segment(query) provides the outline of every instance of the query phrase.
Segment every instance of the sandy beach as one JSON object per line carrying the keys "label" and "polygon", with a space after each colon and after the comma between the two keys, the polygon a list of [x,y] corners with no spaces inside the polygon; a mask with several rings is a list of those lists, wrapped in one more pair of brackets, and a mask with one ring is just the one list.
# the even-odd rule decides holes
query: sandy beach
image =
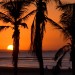
{"label": "sandy beach", "polygon": [[[18,70],[18,75],[41,75],[39,73],[39,69],[37,68],[27,68],[19,67]],[[11,67],[0,67],[0,75],[14,75],[13,72],[13,68]],[[68,69],[65,69],[61,70],[60,74],[57,75],[72,75],[72,70]],[[44,73],[45,72],[44,74],[47,75],[53,75],[51,69],[47,69],[49,70],[45,69]]]}

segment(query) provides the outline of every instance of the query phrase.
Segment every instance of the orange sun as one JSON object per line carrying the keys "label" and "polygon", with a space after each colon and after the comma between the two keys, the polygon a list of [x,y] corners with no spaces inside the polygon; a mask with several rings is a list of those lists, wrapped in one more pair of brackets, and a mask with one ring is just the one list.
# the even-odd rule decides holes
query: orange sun
{"label": "orange sun", "polygon": [[13,49],[13,45],[9,45],[8,44],[7,49],[12,51]]}

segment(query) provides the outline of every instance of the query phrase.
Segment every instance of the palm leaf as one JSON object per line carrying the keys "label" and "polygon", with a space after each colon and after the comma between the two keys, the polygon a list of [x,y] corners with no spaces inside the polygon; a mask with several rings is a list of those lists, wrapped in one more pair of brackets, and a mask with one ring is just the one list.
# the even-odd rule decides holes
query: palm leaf
{"label": "palm leaf", "polygon": [[70,49],[71,45],[70,43],[66,43],[68,44],[64,46],[59,49],[55,55],[54,59],[55,61],[61,58],[64,54],[64,53],[68,53],[66,52],[70,51],[71,47]]}
{"label": "palm leaf", "polygon": [[62,65],[62,61],[67,52],[64,52],[62,56],[58,59],[57,66],[61,67]]}
{"label": "palm leaf", "polygon": [[22,18],[20,19],[25,20],[30,16],[33,15],[36,11],[37,10],[34,10],[32,11]]}
{"label": "palm leaf", "polygon": [[[19,18],[24,12],[24,11],[27,9],[23,7],[28,4],[25,2],[29,2],[27,1],[20,0],[18,1],[10,1],[4,4],[2,7],[8,11],[9,15],[13,17],[15,20],[15,18]],[[15,14],[15,12],[16,12],[16,13]]]}
{"label": "palm leaf", "polygon": [[33,22],[31,26],[31,41],[30,50],[34,50],[33,49],[34,38],[35,34],[34,35],[35,30],[34,23],[34,19]]}
{"label": "palm leaf", "polygon": [[73,5],[75,4],[67,4],[57,7],[64,12],[60,15],[60,22],[63,26],[63,30],[62,31],[65,36],[64,37],[64,38],[69,39],[73,36],[70,35],[72,35],[72,31],[74,27],[73,28],[72,19],[73,14],[72,16],[73,12]]}
{"label": "palm leaf", "polygon": [[19,25],[23,26],[23,27],[28,29],[28,27],[26,23],[20,23]]}
{"label": "palm leaf", "polygon": [[4,30],[5,29],[11,27],[9,26],[0,26],[0,31]]}
{"label": "palm leaf", "polygon": [[65,29],[63,28],[61,32],[65,35],[64,38],[65,39],[67,40],[71,38],[71,36],[68,30],[67,29],[66,27]]}
{"label": "palm leaf", "polygon": [[7,15],[1,12],[0,13],[0,20],[2,20],[7,23],[9,22],[13,23],[12,19]]}
{"label": "palm leaf", "polygon": [[41,32],[41,39],[43,39],[45,28],[45,22],[42,22],[41,29],[40,34]]}
{"label": "palm leaf", "polygon": [[56,66],[61,67],[62,67],[62,61],[68,51],[64,51],[62,55],[58,60]]}
{"label": "palm leaf", "polygon": [[63,47],[59,49],[55,55],[54,60],[56,61],[61,55],[61,53],[62,55],[64,51],[63,50],[64,47]]}
{"label": "palm leaf", "polygon": [[60,10],[65,10],[72,9],[73,4],[61,4],[63,5],[59,5],[57,8]]}
{"label": "palm leaf", "polygon": [[49,21],[52,25],[58,29],[64,29],[62,27],[51,19],[47,17],[46,16],[47,21]]}
{"label": "palm leaf", "polygon": [[[19,18],[24,11],[21,11],[21,4],[20,6],[16,5],[19,3],[16,4],[16,3],[11,4],[13,5],[9,4],[7,6],[7,3],[4,7],[3,5],[4,9],[6,9],[8,11],[9,15],[13,17],[14,18]],[[16,13],[15,14],[15,12],[16,12]]]}

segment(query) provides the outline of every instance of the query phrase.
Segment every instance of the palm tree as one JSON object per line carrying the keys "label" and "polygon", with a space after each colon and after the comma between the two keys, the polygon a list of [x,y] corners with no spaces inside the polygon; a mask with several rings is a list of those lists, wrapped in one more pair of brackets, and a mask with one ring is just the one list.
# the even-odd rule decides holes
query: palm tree
{"label": "palm tree", "polygon": [[5,9],[7,12],[7,13],[0,12],[0,20],[2,20],[7,23],[10,22],[13,26],[14,27],[9,26],[5,27],[7,26],[4,26],[0,27],[4,29],[6,27],[6,28],[10,27],[15,30],[14,31],[12,38],[13,38],[13,52],[12,57],[13,55],[13,61],[14,71],[15,75],[17,75],[17,66],[18,60],[19,46],[19,39],[20,35],[19,37],[20,33],[19,26],[23,26],[24,28],[28,28],[26,23],[23,23],[22,20],[24,20],[25,15],[24,17],[21,17],[25,10],[23,9],[27,9],[23,7],[26,6],[27,6],[33,1],[29,0],[30,1],[26,0],[28,1],[24,0],[26,1],[22,0],[13,0],[15,1],[10,0],[10,1],[4,3],[1,7]]}
{"label": "palm tree", "polygon": [[[62,66],[62,61],[65,56],[67,52],[70,52],[71,55],[71,44],[70,43],[66,43],[68,44],[62,47],[57,51],[55,55],[54,60],[57,61],[56,65],[53,67],[52,72],[53,70],[53,75],[58,75],[59,72],[60,74],[60,70]],[[71,57],[70,60],[71,62]]]}
{"label": "palm tree", "polygon": [[[36,2],[36,5],[37,5],[37,10],[34,10],[24,17],[18,20],[18,21],[21,21],[22,19],[25,19],[28,18],[31,15],[36,12],[36,14],[31,28],[31,49],[33,49],[33,52],[35,52],[37,57],[40,65],[40,71],[42,71],[40,72],[42,74],[44,73],[44,69],[43,69],[43,59],[42,59],[42,40],[43,40],[44,30],[45,30],[45,24],[48,21],[53,24],[53,25],[56,26],[57,28],[61,29],[61,27],[51,19],[47,17],[45,14],[45,12],[47,12],[47,9],[46,9],[46,3],[41,1],[41,0]],[[15,67],[17,67],[17,58],[18,58],[18,52],[19,50],[18,49],[20,48],[16,47],[16,46],[19,46],[19,40],[18,40],[19,38],[17,38],[19,36],[19,30],[15,27],[15,30],[17,30],[17,32],[14,32],[14,34],[13,34],[13,39],[14,37],[17,38],[16,40],[14,39],[14,41],[17,41],[17,43],[16,46],[15,46],[15,42],[14,42],[14,45],[15,47],[14,47],[14,50],[13,50],[13,61],[16,62],[14,64]],[[15,19],[15,15],[12,15],[10,14],[10,16],[14,16]],[[17,37],[15,37],[16,33],[18,33],[17,35]],[[20,9],[18,10],[17,14],[20,11]],[[11,8],[10,5],[8,5],[10,9]],[[15,48],[17,48],[17,53]],[[13,3],[10,4],[15,5]],[[17,11],[17,9],[13,9]],[[12,23],[14,26],[15,24]],[[8,7],[6,6],[5,7],[7,7],[8,10]],[[18,24],[21,24],[17,22]],[[23,26],[24,26],[24,23],[23,23]],[[32,2],[35,1],[33,0]],[[13,14],[15,13],[13,12]],[[34,23],[35,21],[36,23]],[[27,25],[25,27],[27,27]],[[16,56],[15,54],[17,54]],[[19,15],[18,18],[19,18]],[[19,25],[18,26],[16,25],[18,27]],[[16,3],[17,4],[17,2]],[[37,34],[37,33],[39,33]],[[18,5],[19,6],[19,5]],[[19,8],[19,7],[18,7]],[[11,11],[10,11],[11,12]],[[20,13],[21,14],[21,13]],[[4,17],[3,17],[4,18]],[[8,17],[7,17],[8,18]],[[10,18],[11,19],[11,18]],[[17,18],[16,19],[17,19]],[[39,19],[40,19],[40,20]],[[16,21],[15,22],[16,22]],[[15,58],[16,57],[16,58]]]}
{"label": "palm tree", "polygon": [[44,3],[43,0],[37,0],[36,3],[37,8],[35,17],[34,18],[31,28],[31,48],[32,52],[36,54],[39,64],[40,68],[40,75],[44,75],[44,70],[43,63],[42,50],[42,43],[45,29],[46,22],[50,22],[51,23],[56,27],[60,29],[61,29],[61,27],[51,19],[46,16],[45,14],[47,14],[47,12],[46,1],[44,0]]}
{"label": "palm tree", "polygon": [[[37,7],[37,10],[35,24],[36,22],[35,30],[34,30],[33,26],[34,28],[34,23],[32,26],[32,30],[30,31],[35,31],[35,32],[34,34],[33,32],[31,33],[32,39],[31,37],[32,42],[31,47],[32,45],[33,53],[34,51],[36,55],[39,63],[40,69],[40,75],[44,75],[43,61],[42,52],[42,43],[43,35],[43,31],[45,26],[44,19],[45,21],[44,12],[45,8],[46,9],[44,4],[46,3],[42,2],[42,0],[40,0],[36,3]],[[34,40],[33,38],[34,36]],[[44,7],[44,8],[43,9],[43,7]]]}
{"label": "palm tree", "polygon": [[75,22],[75,4],[74,3],[72,4],[63,4],[60,6],[59,7],[63,12],[61,16],[60,17],[60,22],[63,26],[63,33],[64,33],[66,38],[71,39],[71,44],[72,42],[71,49],[71,57],[72,63],[73,75],[75,75],[75,71],[74,73],[75,67],[75,61],[74,56],[75,56],[74,52],[75,48],[75,24],[74,26]]}
{"label": "palm tree", "polygon": [[[60,29],[62,28],[56,23],[52,19],[49,18],[45,15],[45,12],[47,12],[46,3],[45,2],[42,2],[42,0],[39,0],[36,2],[36,5],[37,5],[37,12],[36,12],[36,15],[35,18],[34,18],[35,20],[33,21],[32,27],[31,27],[32,34],[31,34],[31,43],[33,43],[31,44],[31,49],[33,49],[33,52],[35,52],[38,60],[39,62],[39,65],[40,65],[40,74],[44,74],[44,68],[43,68],[43,59],[42,59],[42,40],[43,40],[44,30],[45,30],[45,23],[48,21],[53,24],[54,26],[58,27]],[[15,66],[15,68],[17,68],[17,62],[18,62],[18,52],[19,52],[19,30],[18,27],[19,25],[22,20],[21,19],[18,19],[20,16],[19,14],[21,14],[22,12],[21,13],[18,13],[18,12],[20,12],[20,10],[21,8],[19,6],[22,6],[20,4],[18,5],[16,10],[14,4],[11,2],[12,6],[11,5],[5,5],[5,7],[8,7],[6,9],[10,9],[10,12],[13,11],[10,15],[14,17],[14,20],[15,21],[14,24],[12,23],[13,25],[15,25],[14,29],[16,30],[14,31],[13,38],[14,39],[14,43],[13,44],[14,45],[14,49],[13,49],[13,61],[14,61],[14,66]],[[35,12],[35,10],[28,14],[28,15],[22,18],[22,19],[24,19]],[[14,15],[14,11],[13,10],[15,10],[17,12],[16,15]],[[23,23],[22,23],[23,26],[27,27],[27,25]],[[11,7],[13,7],[13,10],[10,9]],[[17,4],[17,1],[15,1],[16,2],[15,4]],[[17,19],[19,20],[17,21]],[[34,22],[36,22],[34,23]],[[18,34],[16,35],[16,34]],[[16,42],[18,42],[16,43]],[[18,50],[16,51],[16,50]],[[22,2],[23,2],[23,1]],[[19,9],[19,10],[18,9]],[[18,11],[17,11],[18,10]],[[18,13],[18,14],[17,13]],[[11,19],[11,18],[10,18]],[[17,69],[16,69],[17,70]]]}

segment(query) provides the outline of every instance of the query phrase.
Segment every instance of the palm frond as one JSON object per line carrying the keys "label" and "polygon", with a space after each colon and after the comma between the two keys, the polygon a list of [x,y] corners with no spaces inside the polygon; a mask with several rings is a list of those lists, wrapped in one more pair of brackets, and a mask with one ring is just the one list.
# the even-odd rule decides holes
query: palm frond
{"label": "palm frond", "polygon": [[66,27],[65,29],[63,28],[61,32],[64,34],[64,39],[67,40],[71,38],[71,35],[68,29]]}
{"label": "palm frond", "polygon": [[71,50],[71,44],[70,43],[66,43],[68,44],[64,46],[59,49],[55,55],[54,59],[55,61],[61,58],[64,54],[65,53],[66,53]]}
{"label": "palm frond", "polygon": [[52,25],[58,29],[64,29],[62,27],[51,19],[47,17],[46,16],[47,21],[51,23]]}
{"label": "palm frond", "polygon": [[62,67],[62,61],[65,56],[67,52],[68,51],[65,51],[62,56],[58,59],[56,66],[61,67]]}
{"label": "palm frond", "polygon": [[0,13],[0,20],[2,20],[7,23],[9,22],[13,23],[12,19],[7,15],[1,12]]}
{"label": "palm frond", "polygon": [[56,65],[60,67],[62,67],[62,61],[67,52],[64,52],[63,54],[58,60]]}
{"label": "palm frond", "polygon": [[46,11],[46,14],[48,14],[46,2],[42,2],[41,6],[38,7],[41,7],[41,10],[44,14]]}
{"label": "palm frond", "polygon": [[42,22],[40,34],[41,34],[41,39],[43,39],[45,28],[45,22]]}
{"label": "palm frond", "polygon": [[28,27],[26,23],[20,23],[19,25],[23,26],[23,27],[28,29]]}
{"label": "palm frond", "polygon": [[64,47],[63,47],[59,49],[55,55],[54,60],[56,61],[61,55],[61,53],[62,55],[64,51],[63,50]]}
{"label": "palm frond", "polygon": [[31,41],[30,50],[33,50],[33,46],[35,33],[33,32],[35,32],[34,21],[33,19],[33,22],[31,26]]}
{"label": "palm frond", "polygon": [[0,26],[0,31],[4,30],[5,29],[11,27],[9,26]]}
{"label": "palm frond", "polygon": [[61,4],[63,5],[59,5],[57,8],[60,10],[65,10],[72,9],[72,8],[74,4]]}
{"label": "palm frond", "polygon": [[[11,17],[12,16],[14,18],[18,18],[23,14],[26,9],[25,7],[24,9],[25,1],[20,0],[18,1],[10,1],[4,4],[2,7],[7,10]],[[23,9],[23,10],[22,11],[22,9]]]}
{"label": "palm frond", "polygon": [[69,39],[71,38],[73,28],[74,28],[72,23],[73,11],[73,4],[67,4],[59,7],[63,12],[60,16],[60,22],[63,26],[63,30],[62,31],[64,34],[65,35],[64,38]]}
{"label": "palm frond", "polygon": [[[72,17],[73,11],[72,7],[69,6],[69,7],[64,10],[63,11],[63,12],[60,16],[60,23],[63,24],[63,27],[67,27],[71,26]],[[62,7],[61,6],[61,8],[62,8]]]}
{"label": "palm frond", "polygon": [[30,16],[33,15],[36,11],[37,10],[34,10],[32,11],[22,18],[20,19],[25,20]]}
{"label": "palm frond", "polygon": [[7,6],[7,3],[4,7],[3,5],[4,9],[6,9],[8,11],[9,15],[13,17],[14,18],[19,18],[19,16],[22,15],[20,14],[24,12],[20,11],[20,7],[19,10],[16,6],[9,4]]}

